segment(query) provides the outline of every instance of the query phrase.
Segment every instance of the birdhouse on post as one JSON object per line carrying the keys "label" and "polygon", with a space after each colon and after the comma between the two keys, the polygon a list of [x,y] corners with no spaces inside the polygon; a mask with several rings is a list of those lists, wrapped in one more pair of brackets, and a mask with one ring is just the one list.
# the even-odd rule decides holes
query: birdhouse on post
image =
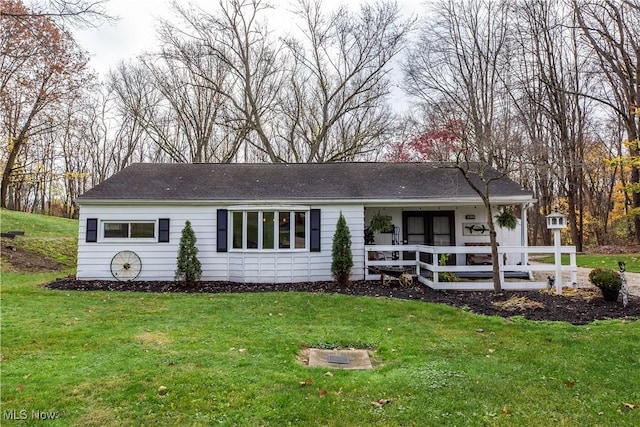
{"label": "birdhouse on post", "polygon": [[562,272],[561,249],[561,240],[560,231],[567,227],[567,216],[558,212],[557,207],[555,211],[546,217],[546,222],[548,230],[553,230],[554,234],[554,250],[555,276],[554,280],[557,293],[562,293]]}
{"label": "birdhouse on post", "polygon": [[552,213],[550,215],[546,216],[546,220],[547,228],[551,230],[559,230],[563,229],[567,227],[567,216],[559,213],[557,209]]}

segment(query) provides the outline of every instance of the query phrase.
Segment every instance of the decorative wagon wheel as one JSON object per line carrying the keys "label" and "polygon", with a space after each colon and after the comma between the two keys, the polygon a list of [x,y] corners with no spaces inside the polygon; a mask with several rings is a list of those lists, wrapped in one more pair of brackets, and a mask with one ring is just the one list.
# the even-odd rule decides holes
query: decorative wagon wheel
{"label": "decorative wagon wheel", "polygon": [[111,272],[114,278],[121,281],[127,281],[134,280],[141,272],[142,263],[139,256],[135,252],[129,251],[120,251],[111,259]]}

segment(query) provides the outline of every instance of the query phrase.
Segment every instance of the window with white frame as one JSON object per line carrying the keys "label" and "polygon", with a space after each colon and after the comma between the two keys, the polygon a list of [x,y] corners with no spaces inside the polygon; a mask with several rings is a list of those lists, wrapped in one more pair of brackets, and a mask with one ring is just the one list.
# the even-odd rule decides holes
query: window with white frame
{"label": "window with white frame", "polygon": [[155,221],[105,221],[103,224],[103,239],[155,239]]}
{"label": "window with white frame", "polygon": [[269,250],[307,250],[309,246],[309,216],[307,210],[233,210],[230,215],[232,232],[231,239],[231,248],[237,250],[246,249]]}

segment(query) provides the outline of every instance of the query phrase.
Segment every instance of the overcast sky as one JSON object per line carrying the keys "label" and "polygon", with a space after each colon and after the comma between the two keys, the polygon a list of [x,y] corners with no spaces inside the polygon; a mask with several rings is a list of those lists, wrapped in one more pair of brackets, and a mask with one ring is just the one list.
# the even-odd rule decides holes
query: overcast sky
{"label": "overcast sky", "polygon": [[[144,51],[153,50],[156,38],[154,24],[155,18],[171,18],[169,0],[109,0],[106,6],[109,11],[113,15],[121,18],[112,25],[104,24],[96,29],[75,30],[74,35],[81,47],[88,51],[91,58],[91,66],[103,77],[109,69],[114,67],[122,60],[133,58]],[[407,15],[418,14],[420,6],[425,0],[396,0]],[[327,10],[333,10],[337,5],[346,4],[357,6],[362,2],[353,0],[324,0]],[[284,11],[277,16],[286,17],[289,6],[293,0],[271,0],[270,3]],[[199,5],[205,10],[213,8],[218,2],[217,0],[196,0],[191,2]]]}

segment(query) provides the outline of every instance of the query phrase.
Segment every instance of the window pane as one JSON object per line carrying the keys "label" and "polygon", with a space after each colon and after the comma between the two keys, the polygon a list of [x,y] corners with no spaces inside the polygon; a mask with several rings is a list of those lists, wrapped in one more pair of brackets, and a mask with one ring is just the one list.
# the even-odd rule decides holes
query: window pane
{"label": "window pane", "polygon": [[128,231],[129,223],[104,223],[104,238],[128,238],[129,236]]}
{"label": "window pane", "polygon": [[274,249],[275,225],[274,221],[275,217],[274,212],[263,212],[263,249]]}
{"label": "window pane", "polygon": [[305,221],[306,213],[304,212],[295,212],[295,248],[302,249],[306,248],[306,219]]}
{"label": "window pane", "polygon": [[246,248],[254,249],[258,248],[258,212],[247,212],[247,239]]}
{"label": "window pane", "polygon": [[450,231],[450,224],[449,217],[434,217],[433,220],[433,230],[434,234],[448,234]]}
{"label": "window pane", "polygon": [[408,231],[407,229],[408,234],[424,234],[424,218],[421,216],[411,216],[407,218],[407,225]]}
{"label": "window pane", "polygon": [[242,249],[243,221],[243,212],[233,212],[233,249]]}
{"label": "window pane", "polygon": [[279,212],[279,248],[283,249],[287,249],[291,247],[290,240],[290,212]]}
{"label": "window pane", "polygon": [[155,223],[131,223],[131,238],[154,238],[155,236],[154,232],[155,232]]}

